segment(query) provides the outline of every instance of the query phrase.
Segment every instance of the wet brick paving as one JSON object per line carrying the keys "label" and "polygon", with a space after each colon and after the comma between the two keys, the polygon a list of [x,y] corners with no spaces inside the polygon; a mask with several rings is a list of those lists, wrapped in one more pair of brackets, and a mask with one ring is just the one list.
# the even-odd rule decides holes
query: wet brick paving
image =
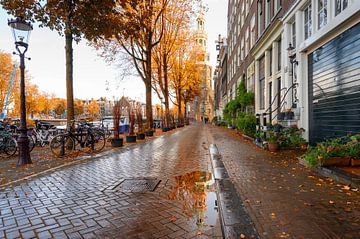
{"label": "wet brick paving", "polygon": [[261,238],[267,238],[320,239],[324,238],[331,239],[360,238],[360,195],[358,189],[337,183],[330,179],[322,177],[302,166],[291,156],[291,152],[273,154],[258,148],[243,139],[231,130],[209,126],[209,141],[215,142],[219,151],[230,178],[234,184],[245,205],[245,209],[250,215]]}
{"label": "wet brick paving", "polygon": [[[104,156],[100,159],[73,166],[26,181],[0,191],[0,238],[222,238],[219,220],[216,213],[214,223],[210,225],[204,223],[204,212],[190,208],[194,215],[188,215],[184,209],[188,205],[186,201],[170,200],[169,195],[174,189],[177,183],[174,177],[196,171],[211,171],[206,130],[199,125],[187,127],[174,133],[169,133],[143,144],[136,144]],[[121,184],[124,179],[147,178],[162,180],[154,192],[141,193],[117,190],[115,186]],[[201,192],[193,195],[207,195]],[[201,206],[202,211],[207,207]]]}

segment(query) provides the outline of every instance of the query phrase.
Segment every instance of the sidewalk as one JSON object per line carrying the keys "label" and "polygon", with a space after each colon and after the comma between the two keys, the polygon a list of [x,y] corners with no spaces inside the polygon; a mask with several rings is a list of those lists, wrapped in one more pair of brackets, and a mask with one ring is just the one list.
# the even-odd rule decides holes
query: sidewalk
{"label": "sidewalk", "polygon": [[145,238],[222,238],[218,214],[216,210],[214,188],[212,182],[211,165],[209,157],[207,137],[203,128],[197,125],[193,125],[174,132],[168,133],[142,144],[131,145],[117,152],[115,151],[93,160],[85,160],[84,163],[70,166],[15,184],[0,191],[0,238]]}
{"label": "sidewalk", "polygon": [[284,151],[277,153],[270,153],[255,146],[238,135],[232,130],[216,127],[208,126],[212,140],[217,146],[229,175],[235,186],[261,238],[272,238],[316,239],[326,238],[330,239],[341,238],[360,238],[360,195],[357,188],[352,188],[335,182],[331,179],[322,177],[299,164],[294,151]]}
{"label": "sidewalk", "polygon": [[[58,170],[60,168],[65,167],[76,164],[83,163],[85,159],[93,160],[98,155],[92,155],[84,152],[78,151],[75,152],[71,155],[64,157],[57,157],[53,155],[49,147],[49,146],[42,147],[36,146],[31,153],[32,164],[26,165],[19,167],[16,166],[18,159],[18,151],[13,157],[7,158],[0,157],[0,189],[7,185],[17,181],[39,175],[45,172]],[[111,151],[112,150],[119,152],[130,145],[125,142],[123,148],[113,148],[110,142],[106,142],[105,148],[100,153],[100,155]],[[146,140],[138,141],[137,144],[141,144],[153,139],[163,134],[160,129],[157,129],[152,138],[147,138]],[[177,131],[175,130],[168,133],[173,133]],[[125,137],[122,134],[121,137]]]}

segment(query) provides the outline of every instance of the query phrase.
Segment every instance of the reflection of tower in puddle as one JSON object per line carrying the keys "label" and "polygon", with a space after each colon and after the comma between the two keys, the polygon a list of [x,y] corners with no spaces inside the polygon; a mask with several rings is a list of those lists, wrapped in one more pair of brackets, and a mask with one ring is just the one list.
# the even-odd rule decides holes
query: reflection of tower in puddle
{"label": "reflection of tower in puddle", "polygon": [[185,213],[190,217],[196,216],[196,225],[201,228],[205,223],[205,216],[207,209],[207,205],[206,201],[207,197],[207,192],[210,188],[210,185],[212,177],[211,173],[207,172],[196,171],[194,172],[188,173],[185,175],[175,177],[177,185],[175,187],[173,192],[169,194],[169,199],[177,199],[183,202],[183,208]]}

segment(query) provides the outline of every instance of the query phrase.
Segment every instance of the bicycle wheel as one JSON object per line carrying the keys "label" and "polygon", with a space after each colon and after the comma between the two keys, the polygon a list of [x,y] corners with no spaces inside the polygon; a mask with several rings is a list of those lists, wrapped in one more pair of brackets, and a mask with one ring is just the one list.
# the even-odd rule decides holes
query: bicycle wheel
{"label": "bicycle wheel", "polygon": [[52,153],[58,157],[61,157],[72,152],[75,148],[75,144],[74,139],[72,139],[69,135],[65,134],[58,134],[60,135],[56,135],[50,142],[50,146]]}
{"label": "bicycle wheel", "polygon": [[29,152],[30,152],[34,149],[35,145],[34,139],[30,136],[28,136],[29,142]]}
{"label": "bicycle wheel", "polygon": [[101,151],[105,146],[106,141],[105,138],[104,134],[100,132],[96,131],[95,131],[90,134],[89,135],[86,144],[86,146],[90,148],[91,150],[91,151],[96,153]]}
{"label": "bicycle wheel", "polygon": [[7,137],[7,139],[6,137],[3,143],[4,143],[4,150],[5,154],[9,157],[14,155],[16,153],[17,149],[17,143],[15,139],[11,137]]}

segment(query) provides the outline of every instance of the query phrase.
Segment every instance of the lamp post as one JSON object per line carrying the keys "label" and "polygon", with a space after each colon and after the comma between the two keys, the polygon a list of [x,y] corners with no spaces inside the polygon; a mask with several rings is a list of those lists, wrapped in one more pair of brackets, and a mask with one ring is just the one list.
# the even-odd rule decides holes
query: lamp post
{"label": "lamp post", "polygon": [[8,25],[11,27],[15,42],[16,49],[18,53],[14,53],[20,55],[20,71],[21,75],[20,82],[20,127],[19,129],[20,133],[20,137],[18,138],[19,152],[19,159],[16,166],[19,166],[32,163],[29,150],[29,140],[27,135],[26,114],[25,84],[25,78],[24,74],[25,66],[25,54],[28,48],[28,42],[30,35],[30,33],[33,28],[30,22],[26,22],[22,17],[18,17],[15,19],[8,20]]}

